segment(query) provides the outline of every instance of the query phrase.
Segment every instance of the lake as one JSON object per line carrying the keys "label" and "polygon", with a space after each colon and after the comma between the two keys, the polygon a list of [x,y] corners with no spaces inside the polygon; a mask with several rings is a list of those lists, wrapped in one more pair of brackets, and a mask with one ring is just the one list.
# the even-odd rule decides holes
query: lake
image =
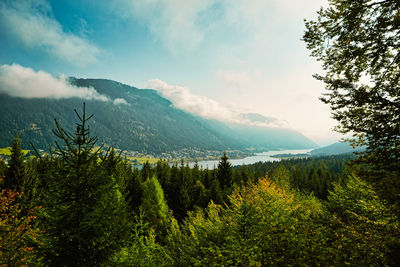
{"label": "lake", "polygon": [[[313,149],[304,149],[302,150],[287,150],[269,151],[260,153],[256,153],[255,155],[243,158],[244,159],[229,159],[229,162],[234,166],[252,164],[258,162],[276,161],[280,161],[280,159],[278,158],[271,157],[271,156],[279,154],[301,154],[310,152]],[[218,165],[219,160],[209,160],[207,161],[200,161],[199,160],[198,165],[204,169],[208,167],[210,169],[216,168]],[[193,167],[195,163],[193,162],[188,164],[190,165],[188,166]]]}

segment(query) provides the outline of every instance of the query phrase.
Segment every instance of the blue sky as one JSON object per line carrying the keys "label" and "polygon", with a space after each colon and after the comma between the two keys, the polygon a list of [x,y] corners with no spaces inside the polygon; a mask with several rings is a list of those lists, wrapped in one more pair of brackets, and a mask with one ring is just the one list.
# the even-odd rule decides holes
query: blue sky
{"label": "blue sky", "polygon": [[[32,81],[38,75],[42,84],[49,78],[54,83],[66,76],[113,79],[140,88],[153,88],[169,99],[178,107],[202,116],[224,120],[231,120],[241,112],[252,112],[277,118],[281,125],[297,130],[321,144],[327,144],[341,137],[330,130],[336,124],[330,117],[329,107],[321,103],[318,98],[323,91],[323,85],[312,78],[312,74],[321,71],[320,66],[311,58],[301,39],[304,28],[303,18],[315,18],[315,12],[327,2],[323,0],[119,0],[112,1],[94,0],[81,1],[75,0],[1,0],[0,5],[0,64],[2,68],[2,80],[18,77],[28,79],[22,84],[30,84],[32,91],[39,90]],[[31,97],[35,94],[25,93]]]}

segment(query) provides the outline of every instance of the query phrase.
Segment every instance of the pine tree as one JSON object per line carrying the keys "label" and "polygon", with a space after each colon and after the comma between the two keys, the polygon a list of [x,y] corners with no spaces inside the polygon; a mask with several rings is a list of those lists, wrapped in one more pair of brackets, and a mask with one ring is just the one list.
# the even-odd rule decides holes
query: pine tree
{"label": "pine tree", "polygon": [[11,154],[11,158],[9,162],[9,167],[5,171],[4,188],[15,190],[19,192],[23,192],[22,197],[18,199],[21,209],[21,215],[25,216],[30,209],[34,208],[37,204],[37,199],[39,196],[38,188],[39,186],[39,180],[32,161],[25,162],[24,154],[21,148],[21,141],[17,133],[12,143]]}
{"label": "pine tree", "polygon": [[112,165],[113,158],[107,155],[100,157],[100,149],[93,149],[98,138],[90,136],[90,130],[86,123],[92,116],[87,117],[84,104],[82,117],[75,111],[79,119],[75,133],[65,131],[56,120],[57,129],[53,132],[62,141],[62,145],[56,143],[57,148],[52,154],[50,165],[52,178],[48,182],[48,190],[45,195],[44,207],[46,216],[41,218],[46,230],[45,260],[49,265],[58,266],[97,266],[106,263],[115,252],[120,249],[128,235],[129,225],[127,218],[125,200],[118,183],[108,171],[108,166]]}
{"label": "pine tree", "polygon": [[225,152],[223,156],[222,156],[217,168],[217,178],[219,181],[219,182],[221,189],[223,189],[231,187],[232,183],[232,167],[230,163],[226,154]]}
{"label": "pine tree", "polygon": [[17,133],[12,144],[11,153],[11,157],[9,163],[9,167],[6,173],[6,178],[4,182],[4,187],[10,189],[19,191],[23,191],[27,173],[27,169],[23,153],[21,147],[21,141]]}

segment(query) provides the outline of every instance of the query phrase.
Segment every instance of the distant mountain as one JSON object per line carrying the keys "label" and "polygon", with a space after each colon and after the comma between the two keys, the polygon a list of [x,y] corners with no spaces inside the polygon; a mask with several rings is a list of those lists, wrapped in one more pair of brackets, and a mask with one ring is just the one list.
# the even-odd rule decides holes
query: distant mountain
{"label": "distant mountain", "polygon": [[[250,147],[258,149],[287,148],[306,148],[315,147],[314,143],[300,134],[293,131],[281,129],[273,129],[236,125],[228,125],[220,122],[205,120],[187,113],[174,107],[170,101],[160,96],[156,91],[147,89],[140,89],[113,81],[102,79],[82,79],[70,78],[70,83],[80,87],[92,87],[99,93],[115,100],[106,102],[95,100],[85,100],[88,114],[95,114],[90,122],[91,132],[99,138],[99,143],[105,143],[122,149],[156,153],[187,148],[193,148],[207,150],[223,150],[234,149],[243,150]],[[55,128],[54,118],[57,118],[61,125],[68,129],[73,130],[76,120],[74,109],[80,110],[84,101],[79,98],[58,99],[40,98],[17,98],[0,93],[0,103],[2,114],[0,118],[0,147],[8,147],[17,131],[23,142],[24,147],[28,147],[28,142],[32,141],[37,147],[46,149],[49,143],[53,145],[55,138],[51,130]]]}
{"label": "distant mountain", "polygon": [[271,127],[252,126],[232,123],[224,123],[213,120],[208,120],[206,123],[216,132],[222,135],[227,136],[239,143],[240,143],[247,147],[260,152],[263,151],[281,149],[305,149],[318,147],[316,146],[318,145],[303,135],[290,129]]}
{"label": "distant mountain", "polygon": [[282,149],[303,149],[314,148],[318,145],[303,135],[295,131],[289,129],[272,127],[250,126],[239,124],[228,124],[230,128],[234,131],[236,135],[246,138],[247,145],[259,151],[273,150]]}
{"label": "distant mountain", "polygon": [[359,152],[364,150],[366,148],[362,147],[354,149],[350,144],[349,142],[338,142],[327,146],[315,149],[308,153],[312,156],[318,156],[335,155],[349,153]]}

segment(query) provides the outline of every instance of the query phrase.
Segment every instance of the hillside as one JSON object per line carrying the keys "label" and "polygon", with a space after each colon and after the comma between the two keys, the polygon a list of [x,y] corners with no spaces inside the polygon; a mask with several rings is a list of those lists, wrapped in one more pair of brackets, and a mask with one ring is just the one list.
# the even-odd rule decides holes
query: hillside
{"label": "hillside", "polygon": [[354,149],[348,142],[338,142],[333,144],[323,147],[312,150],[310,153],[311,156],[317,156],[336,155],[350,153],[359,152],[365,149],[363,148],[358,148]]}
{"label": "hillside", "polygon": [[99,93],[113,99],[124,99],[118,104],[95,100],[83,100],[79,98],[56,99],[42,98],[17,98],[0,93],[0,104],[2,108],[2,115],[0,119],[0,147],[7,147],[17,131],[20,135],[24,147],[29,147],[28,142],[31,141],[39,148],[47,149],[48,144],[53,144],[54,138],[52,131],[55,127],[54,118],[57,118],[61,125],[71,130],[76,120],[74,109],[80,109],[83,101],[87,103],[87,112],[94,115],[90,125],[92,133],[99,137],[99,142],[122,149],[156,153],[187,148],[193,148],[207,150],[220,150],[235,149],[242,150],[250,147],[263,149],[272,148],[297,148],[312,147],[313,143],[303,136],[297,141],[300,134],[284,130],[285,134],[275,129],[253,129],[256,133],[253,137],[251,132],[239,126],[226,125],[219,122],[210,122],[173,107],[170,101],[160,96],[156,91],[147,89],[145,90],[122,84],[114,81],[102,79],[81,79],[69,78],[72,84],[82,87],[93,87]]}

